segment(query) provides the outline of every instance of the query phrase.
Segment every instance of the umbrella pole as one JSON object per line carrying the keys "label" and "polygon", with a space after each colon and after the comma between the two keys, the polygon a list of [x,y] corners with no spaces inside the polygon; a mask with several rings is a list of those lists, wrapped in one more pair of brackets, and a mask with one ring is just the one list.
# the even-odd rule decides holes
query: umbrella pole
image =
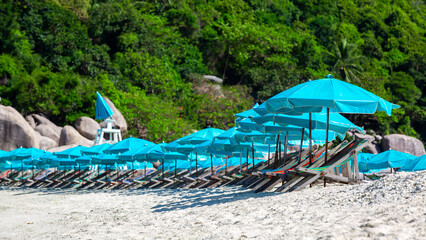
{"label": "umbrella pole", "polygon": [[212,154],[210,154],[211,162],[211,175],[213,175],[213,159]]}
{"label": "umbrella pole", "polygon": [[23,162],[21,159],[21,176],[20,180],[23,181]]}
{"label": "umbrella pole", "polygon": [[[327,118],[326,133],[326,137],[325,154],[325,163],[327,163],[328,159],[328,138],[329,122],[329,108],[327,108]],[[324,177],[324,187],[326,187],[326,180]]]}
{"label": "umbrella pole", "polygon": [[242,171],[242,154],[240,151],[240,168],[239,166],[240,170],[240,174]]}
{"label": "umbrella pole", "polygon": [[309,165],[313,164],[312,163],[312,132],[311,134],[312,130],[312,113],[309,113]]}
{"label": "umbrella pole", "polygon": [[145,178],[147,174],[147,162],[145,161],[144,171],[145,169],[144,173]]}
{"label": "umbrella pole", "polygon": [[269,169],[270,161],[270,144],[268,144],[268,160],[267,165],[268,163],[268,167]]}
{"label": "umbrella pole", "polygon": [[253,164],[252,171],[254,171],[255,165],[255,153],[254,148],[254,144],[252,141],[252,157],[253,159],[252,160]]}
{"label": "umbrella pole", "polygon": [[134,168],[134,161],[132,161],[132,176],[133,178],[135,173]]}
{"label": "umbrella pole", "polygon": [[195,175],[196,173],[196,179],[198,176],[198,168],[197,164],[198,160],[197,162],[198,157],[198,153],[196,151],[196,160],[195,158],[196,167],[195,165],[196,170]]}
{"label": "umbrella pole", "polygon": [[247,170],[248,172],[249,164],[249,150],[247,147],[247,153],[246,157],[247,163]]}
{"label": "umbrella pole", "polygon": [[287,151],[288,137],[288,131],[286,131],[286,134],[284,142],[284,163],[285,163],[287,156]]}
{"label": "umbrella pole", "polygon": [[164,179],[164,157],[162,160],[162,179]]}
{"label": "umbrella pole", "polygon": [[299,158],[298,165],[301,161],[301,156],[303,144],[303,141],[305,128],[302,128],[302,134],[300,146],[299,154]]}
{"label": "umbrella pole", "polygon": [[225,161],[225,176],[227,174],[228,160],[228,156],[226,156]]}
{"label": "umbrella pole", "polygon": [[175,171],[174,169],[175,175],[175,179],[177,176],[177,161],[175,158]]}
{"label": "umbrella pole", "polygon": [[278,133],[277,138],[277,140],[275,153],[274,160],[274,169],[276,165],[277,164],[279,151],[278,152],[279,146],[279,140],[280,136]]}

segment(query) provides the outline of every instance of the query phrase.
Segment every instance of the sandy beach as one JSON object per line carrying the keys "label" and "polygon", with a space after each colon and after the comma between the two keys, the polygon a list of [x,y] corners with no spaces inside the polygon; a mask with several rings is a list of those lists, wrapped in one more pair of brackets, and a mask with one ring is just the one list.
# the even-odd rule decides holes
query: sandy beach
{"label": "sandy beach", "polygon": [[87,191],[36,189],[2,188],[0,192],[0,239],[426,239],[426,171],[414,173],[399,173],[390,175],[380,180],[363,183],[359,185],[329,185],[325,188],[319,184],[301,191],[284,194],[267,193],[255,194],[245,189],[232,187],[198,190],[153,190],[113,191]]}

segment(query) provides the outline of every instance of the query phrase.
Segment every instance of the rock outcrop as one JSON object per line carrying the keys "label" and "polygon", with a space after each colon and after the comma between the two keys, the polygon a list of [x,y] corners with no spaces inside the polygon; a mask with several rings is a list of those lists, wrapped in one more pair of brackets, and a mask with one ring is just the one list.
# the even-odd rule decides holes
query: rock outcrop
{"label": "rock outcrop", "polygon": [[417,156],[421,156],[426,154],[425,149],[423,143],[419,140],[415,138],[400,134],[390,134],[392,135],[387,135],[383,137],[382,142],[381,140],[382,150],[385,151],[391,149],[411,154]]}
{"label": "rock outcrop", "polygon": [[36,125],[34,118],[30,115],[27,115],[25,118],[25,119],[28,123],[33,129],[37,126]]}
{"label": "rock outcrop", "polygon": [[40,149],[45,150],[47,150],[53,148],[58,147],[58,142],[54,140],[44,136],[41,136],[40,139],[40,144],[39,142],[40,148]]}
{"label": "rock outcrop", "polygon": [[85,138],[75,129],[71,126],[67,125],[62,129],[59,140],[59,146],[69,145],[74,144],[85,146],[93,146],[94,142]]}
{"label": "rock outcrop", "polygon": [[33,114],[31,115],[35,121],[36,125],[39,125],[44,124],[53,129],[57,134],[58,135],[60,135],[62,129],[63,128],[58,126],[53,123],[48,119],[47,118],[37,114]]}
{"label": "rock outcrop", "polygon": [[0,149],[8,151],[21,147],[28,148],[34,147],[35,148],[39,148],[39,136],[24,118],[18,111],[11,107],[0,105]]}
{"label": "rock outcrop", "polygon": [[78,144],[69,144],[71,145],[66,145],[53,148],[48,149],[48,151],[53,153],[56,152],[60,152],[65,150],[71,148],[78,146]]}
{"label": "rock outcrop", "polygon": [[75,126],[77,131],[83,136],[91,140],[94,140],[96,136],[97,130],[100,129],[100,125],[94,119],[87,117],[80,117],[80,118],[76,120]]}
{"label": "rock outcrop", "polygon": [[39,132],[41,135],[42,136],[47,137],[53,140],[58,143],[59,141],[60,136],[60,132],[58,133],[56,128],[53,127],[46,124],[40,124],[35,127],[35,131]]}
{"label": "rock outcrop", "polygon": [[[105,100],[108,105],[114,113],[112,116],[112,118],[114,121],[114,125],[121,130],[122,137],[124,138],[128,128],[127,123],[125,119],[121,113],[115,106],[108,98],[104,97]],[[101,124],[101,127],[104,128],[106,127],[106,123],[104,120]]]}

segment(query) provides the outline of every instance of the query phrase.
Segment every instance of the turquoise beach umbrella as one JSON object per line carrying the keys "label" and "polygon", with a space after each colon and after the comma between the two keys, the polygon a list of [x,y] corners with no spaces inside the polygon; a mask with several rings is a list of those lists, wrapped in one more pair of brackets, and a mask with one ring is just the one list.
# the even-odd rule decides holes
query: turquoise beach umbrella
{"label": "turquoise beach umbrella", "polygon": [[105,101],[99,92],[97,92],[96,108],[96,112],[95,119],[99,119],[100,120],[108,118],[112,116],[113,115],[113,111],[111,109]]}
{"label": "turquoise beach umbrella", "polygon": [[346,82],[335,79],[329,74],[323,79],[305,82],[274,96],[266,101],[266,110],[272,113],[285,113],[290,109],[300,113],[313,112],[321,112],[325,108],[329,108],[331,112],[366,114],[373,114],[378,111],[385,111],[390,117],[392,109],[399,108],[399,106],[391,103],[362,88]]}
{"label": "turquoise beach umbrella", "polygon": [[82,156],[81,156],[75,159],[75,162],[80,165],[91,165],[92,163],[92,156],[94,155],[84,155]]}
{"label": "turquoise beach umbrella", "polygon": [[177,140],[175,141],[181,145],[187,144],[191,144],[195,145],[196,144],[200,144],[209,140],[211,140],[216,136],[224,132],[224,130],[209,127],[209,128],[204,129],[191,134],[187,136]]}
{"label": "turquoise beach umbrella", "polygon": [[81,150],[81,151],[83,155],[97,155],[103,153],[103,151],[111,146],[111,144],[107,143],[103,143],[105,144],[97,145],[87,148]]}
{"label": "turquoise beach umbrella", "polygon": [[65,158],[74,159],[79,157],[82,156],[82,150],[87,149],[87,147],[81,146],[80,145],[72,148],[70,148],[60,152],[55,152],[54,154],[59,158]]}
{"label": "turquoise beach umbrella", "polygon": [[103,150],[104,153],[113,154],[123,153],[132,149],[140,149],[146,147],[155,145],[155,144],[149,141],[142,139],[135,138],[131,137],[128,138],[123,140],[110,146],[109,148]]}
{"label": "turquoise beach umbrella", "polygon": [[45,150],[43,150],[35,148],[28,148],[15,155],[15,160],[21,160],[33,157],[45,153]]}
{"label": "turquoise beach umbrella", "polygon": [[416,171],[421,171],[426,170],[426,155],[422,155],[424,156],[418,157],[412,160],[400,169],[400,171],[407,171],[411,172]]}

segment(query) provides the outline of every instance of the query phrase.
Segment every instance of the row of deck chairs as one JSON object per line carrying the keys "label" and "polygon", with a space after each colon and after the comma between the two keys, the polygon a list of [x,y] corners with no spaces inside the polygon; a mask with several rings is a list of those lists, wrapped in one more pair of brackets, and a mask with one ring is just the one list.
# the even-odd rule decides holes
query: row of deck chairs
{"label": "row of deck chairs", "polygon": [[249,188],[256,192],[272,191],[279,192],[289,192],[302,189],[318,180],[335,181],[346,183],[357,181],[357,173],[356,152],[360,151],[367,143],[365,140],[356,140],[349,142],[344,141],[328,151],[329,159],[326,163],[324,158],[325,146],[315,150],[310,159],[308,150],[283,155],[278,153],[268,160],[255,165],[245,162],[238,166],[227,167],[223,166],[217,166],[191,171],[187,170],[171,171],[158,169],[149,171],[143,170],[102,170],[98,171],[84,170],[80,171],[74,170],[32,170],[20,171],[6,170],[0,173],[0,185],[35,188],[41,187],[63,189],[69,188],[76,189],[128,189],[161,188],[173,189],[178,188],[208,188],[233,185]]}

